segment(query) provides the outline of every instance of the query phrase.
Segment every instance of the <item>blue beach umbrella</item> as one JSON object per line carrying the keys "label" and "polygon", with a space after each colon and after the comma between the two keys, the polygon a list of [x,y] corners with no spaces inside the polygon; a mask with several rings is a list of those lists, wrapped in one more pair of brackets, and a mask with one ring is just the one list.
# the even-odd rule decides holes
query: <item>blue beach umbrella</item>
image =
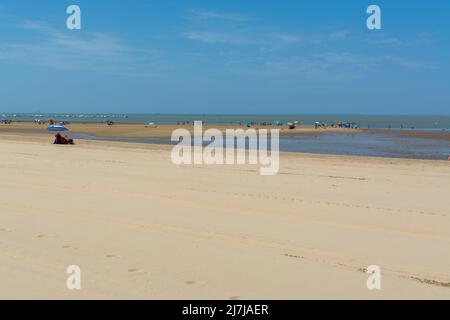
{"label": "blue beach umbrella", "polygon": [[47,129],[47,131],[56,131],[54,132],[63,131],[68,131],[68,129],[66,127],[58,125],[52,125],[54,126],[49,126]]}

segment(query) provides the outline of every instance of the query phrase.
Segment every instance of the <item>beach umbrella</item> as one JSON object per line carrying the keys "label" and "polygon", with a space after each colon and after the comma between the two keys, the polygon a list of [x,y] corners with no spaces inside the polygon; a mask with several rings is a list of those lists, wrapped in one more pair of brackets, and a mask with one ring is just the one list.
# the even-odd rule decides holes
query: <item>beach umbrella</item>
{"label": "beach umbrella", "polygon": [[47,129],[47,131],[53,131],[57,132],[62,131],[68,131],[68,129],[66,127],[58,125],[52,125],[54,126],[49,126]]}

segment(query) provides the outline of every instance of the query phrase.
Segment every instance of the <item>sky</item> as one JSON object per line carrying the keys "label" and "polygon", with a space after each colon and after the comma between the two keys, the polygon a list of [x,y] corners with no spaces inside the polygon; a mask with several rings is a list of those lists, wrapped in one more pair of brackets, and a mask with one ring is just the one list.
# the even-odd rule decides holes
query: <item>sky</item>
{"label": "sky", "polygon": [[[302,0],[102,0],[0,0],[0,112],[29,113],[132,113],[195,114],[421,114],[450,115],[450,2],[442,0],[381,1],[349,0],[344,1],[324,0],[307,1]],[[367,9],[370,4],[379,5],[382,15],[382,30],[369,30],[366,25]],[[67,7],[74,4],[81,8],[81,30],[67,30]]]}

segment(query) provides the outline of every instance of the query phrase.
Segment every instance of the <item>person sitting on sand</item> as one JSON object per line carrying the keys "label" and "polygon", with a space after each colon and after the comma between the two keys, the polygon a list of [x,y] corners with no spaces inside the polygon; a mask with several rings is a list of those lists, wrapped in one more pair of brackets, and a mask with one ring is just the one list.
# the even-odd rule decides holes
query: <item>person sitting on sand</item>
{"label": "person sitting on sand", "polygon": [[66,135],[65,135],[63,139],[64,139],[66,144],[72,144],[70,145],[74,144],[74,143],[73,139],[72,139]]}
{"label": "person sitting on sand", "polygon": [[62,135],[61,137],[60,133],[58,133],[55,135],[55,139],[54,144],[61,144]]}

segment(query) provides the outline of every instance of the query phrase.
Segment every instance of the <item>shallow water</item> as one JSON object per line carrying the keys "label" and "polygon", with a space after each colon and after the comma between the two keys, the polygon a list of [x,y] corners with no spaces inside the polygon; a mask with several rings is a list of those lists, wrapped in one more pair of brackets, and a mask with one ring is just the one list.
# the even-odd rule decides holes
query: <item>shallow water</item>
{"label": "shallow water", "polygon": [[394,135],[366,133],[350,134],[341,134],[325,133],[325,134],[305,136],[289,137],[280,137],[280,150],[291,152],[299,152],[325,154],[348,155],[382,157],[422,159],[446,160],[450,154],[450,142],[445,140],[421,139],[406,137],[399,137]]}
{"label": "shallow water", "polygon": [[[370,156],[375,157],[405,158],[416,159],[447,160],[450,155],[450,142],[445,140],[426,139],[422,139],[407,137],[402,137],[386,134],[362,133],[324,133],[315,135],[280,136],[280,151],[285,152],[294,152],[337,155]],[[159,144],[175,144],[168,139],[152,138],[101,138],[83,134],[74,134],[73,138],[78,139],[131,142]]]}

